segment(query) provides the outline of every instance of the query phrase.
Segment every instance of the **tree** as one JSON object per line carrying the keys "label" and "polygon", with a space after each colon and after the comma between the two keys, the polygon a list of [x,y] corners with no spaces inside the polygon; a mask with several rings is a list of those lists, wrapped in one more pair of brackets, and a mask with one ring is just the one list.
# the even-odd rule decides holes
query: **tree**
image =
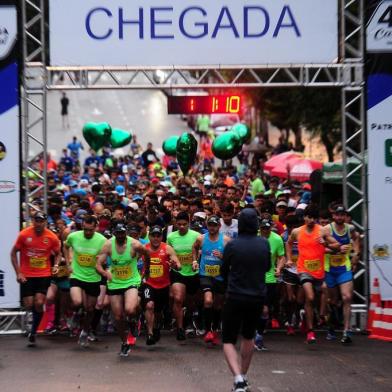
{"label": "tree", "polygon": [[330,162],[334,160],[334,151],[335,147],[340,145],[341,141],[341,114],[340,110],[341,106],[341,98],[340,89],[336,88],[327,88],[323,89],[310,89],[304,90],[303,125],[312,133],[319,136],[327,151],[328,159]]}

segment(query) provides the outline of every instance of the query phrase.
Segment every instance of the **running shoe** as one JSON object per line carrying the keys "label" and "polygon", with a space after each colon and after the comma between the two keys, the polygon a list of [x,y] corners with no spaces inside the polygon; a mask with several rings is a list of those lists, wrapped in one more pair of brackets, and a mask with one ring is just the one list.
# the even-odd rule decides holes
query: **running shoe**
{"label": "running shoe", "polygon": [[88,333],[82,330],[79,336],[78,344],[82,347],[83,347],[85,348],[89,346],[88,335]]}
{"label": "running shoe", "polygon": [[94,331],[90,331],[88,334],[88,340],[91,342],[96,342],[98,341],[98,337],[97,337],[95,332]]}
{"label": "running shoe", "polygon": [[271,328],[274,329],[278,329],[280,328],[280,324],[278,320],[274,318],[271,321]]}
{"label": "running shoe", "polygon": [[333,341],[337,339],[337,337],[335,331],[331,329],[329,329],[326,337],[326,340],[331,341]]}
{"label": "running shoe", "polygon": [[136,338],[130,331],[127,336],[127,344],[131,346],[135,346],[136,342]]}
{"label": "running shoe", "polygon": [[254,346],[257,351],[267,351],[267,349],[264,344],[263,336],[257,333],[254,342]]}
{"label": "running shoe", "polygon": [[234,392],[245,392],[249,391],[249,386],[246,380],[243,380],[243,381],[235,383],[234,384],[232,390]]}
{"label": "running shoe", "polygon": [[159,341],[161,337],[161,332],[160,328],[154,328],[153,331],[153,335],[155,342],[159,342]]}
{"label": "running shoe", "polygon": [[153,334],[148,334],[146,340],[146,345],[150,346],[155,344],[156,342],[154,338]]}
{"label": "running shoe", "polygon": [[306,342],[309,344],[313,344],[316,343],[316,339],[315,334],[313,331],[309,331],[307,334]]}
{"label": "running shoe", "polygon": [[44,331],[45,334],[48,335],[54,335],[58,332],[57,328],[53,325],[50,325],[52,326],[46,328]]}
{"label": "running shoe", "polygon": [[287,335],[289,336],[293,336],[295,335],[295,331],[293,326],[292,325],[288,325],[287,328]]}
{"label": "running shoe", "polygon": [[29,333],[27,339],[28,337],[28,342],[27,347],[35,347],[36,345],[36,335],[31,333]]}
{"label": "running shoe", "polygon": [[214,331],[215,332],[212,332],[213,335],[212,344],[216,346],[217,345],[219,345],[219,340],[218,333]]}
{"label": "running shoe", "polygon": [[352,340],[350,331],[344,331],[342,338],[340,341],[343,345],[347,345],[352,343]]}
{"label": "running shoe", "polygon": [[178,341],[182,341],[186,340],[186,337],[185,332],[183,328],[178,328],[177,331],[177,335],[176,337]]}
{"label": "running shoe", "polygon": [[126,343],[122,343],[121,346],[120,353],[118,354],[122,357],[128,357],[130,350],[131,352],[131,347],[130,345]]}
{"label": "running shoe", "polygon": [[206,344],[211,343],[212,343],[212,342],[214,338],[213,332],[211,331],[209,331],[204,337],[204,341]]}

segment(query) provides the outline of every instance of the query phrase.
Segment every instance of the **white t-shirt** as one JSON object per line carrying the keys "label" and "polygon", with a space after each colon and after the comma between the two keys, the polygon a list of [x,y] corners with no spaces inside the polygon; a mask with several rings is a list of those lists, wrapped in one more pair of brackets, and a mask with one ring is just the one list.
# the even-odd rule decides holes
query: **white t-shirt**
{"label": "white t-shirt", "polygon": [[220,221],[221,225],[220,232],[229,237],[232,239],[237,238],[238,236],[238,220],[236,219],[232,219],[231,225],[226,225],[223,220],[222,218]]}

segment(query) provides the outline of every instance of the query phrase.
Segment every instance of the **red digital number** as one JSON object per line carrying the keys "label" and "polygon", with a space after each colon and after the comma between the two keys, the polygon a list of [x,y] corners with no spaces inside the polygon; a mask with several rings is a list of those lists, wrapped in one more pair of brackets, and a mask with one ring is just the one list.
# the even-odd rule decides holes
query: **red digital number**
{"label": "red digital number", "polygon": [[231,96],[226,98],[226,112],[229,113],[239,113],[240,109],[240,97],[238,96]]}
{"label": "red digital number", "polygon": [[193,112],[195,111],[195,104],[194,99],[191,99],[190,102],[190,111]]}

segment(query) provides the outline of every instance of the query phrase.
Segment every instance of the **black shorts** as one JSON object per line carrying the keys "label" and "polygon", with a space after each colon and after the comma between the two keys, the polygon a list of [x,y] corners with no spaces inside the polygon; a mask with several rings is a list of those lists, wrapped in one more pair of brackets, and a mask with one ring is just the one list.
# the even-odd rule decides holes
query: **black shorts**
{"label": "black shorts", "polygon": [[70,282],[70,287],[78,287],[85,291],[86,294],[93,297],[98,297],[100,294],[100,282],[88,282],[82,281],[71,277]]}
{"label": "black shorts", "polygon": [[269,307],[272,307],[275,302],[275,300],[277,289],[277,283],[273,283],[269,284],[266,284],[266,295],[264,304]]}
{"label": "black shorts", "polygon": [[304,272],[306,273],[300,273],[299,276],[300,284],[302,285],[305,283],[311,283],[315,291],[321,291],[324,280],[322,279],[317,279],[308,273]]}
{"label": "black shorts", "polygon": [[263,300],[252,301],[246,300],[239,300],[231,298],[227,298],[224,305],[222,316],[222,342],[227,343],[236,344],[239,333],[245,339],[250,340],[254,338],[258,322],[261,316],[263,308]]}
{"label": "black shorts", "polygon": [[213,277],[200,276],[200,286],[203,292],[211,291],[212,293],[219,294],[223,294],[225,293],[225,289],[224,282],[213,278]]}
{"label": "black shorts", "polygon": [[282,275],[282,279],[285,284],[290,285],[300,285],[299,277],[298,274],[291,272],[285,269],[284,268]]}
{"label": "black shorts", "polygon": [[22,298],[26,297],[30,297],[33,296],[38,293],[44,294],[46,295],[49,287],[51,283],[51,277],[28,277],[25,283],[21,283],[21,296]]}
{"label": "black shorts", "polygon": [[170,276],[171,284],[178,283],[180,283],[186,286],[186,294],[191,296],[196,294],[200,286],[200,279],[198,274],[190,276],[185,276],[176,271],[172,270],[170,272]]}
{"label": "black shorts", "polygon": [[107,284],[107,278],[102,276],[101,275],[101,280],[99,284],[102,286],[106,286]]}
{"label": "black shorts", "polygon": [[124,295],[126,291],[131,290],[129,289],[134,289],[138,290],[138,294],[140,297],[139,287],[134,285],[131,285],[131,286],[124,288],[115,289],[111,289],[107,288],[107,293],[109,296],[120,295]]}
{"label": "black shorts", "polygon": [[154,312],[161,312],[164,308],[168,306],[169,302],[169,296],[170,286],[160,289],[154,288],[146,284],[144,284],[141,289],[142,305],[145,310],[147,303],[151,301],[154,302]]}

